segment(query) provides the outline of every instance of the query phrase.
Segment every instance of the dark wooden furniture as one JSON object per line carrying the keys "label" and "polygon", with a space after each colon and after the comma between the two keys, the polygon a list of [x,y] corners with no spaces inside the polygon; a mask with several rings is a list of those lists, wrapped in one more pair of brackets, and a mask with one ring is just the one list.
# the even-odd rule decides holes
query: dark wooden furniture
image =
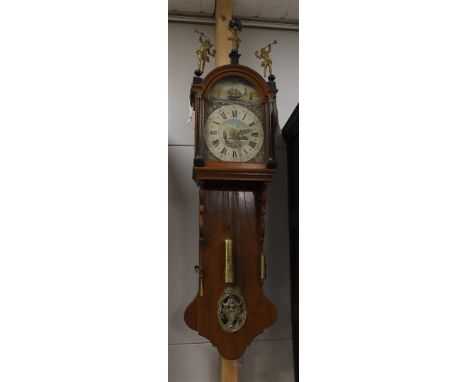
{"label": "dark wooden furniture", "polygon": [[282,130],[282,134],[287,144],[288,176],[288,193],[289,215],[290,259],[291,299],[291,313],[293,342],[294,360],[294,369],[296,382],[299,380],[298,367],[299,369],[299,271],[299,104],[298,104]]}

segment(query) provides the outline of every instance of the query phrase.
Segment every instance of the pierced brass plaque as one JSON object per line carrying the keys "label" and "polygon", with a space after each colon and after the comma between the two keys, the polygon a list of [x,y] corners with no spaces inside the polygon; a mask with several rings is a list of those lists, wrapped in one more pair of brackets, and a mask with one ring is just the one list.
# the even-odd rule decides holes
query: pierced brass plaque
{"label": "pierced brass plaque", "polygon": [[247,313],[245,300],[240,291],[240,288],[236,287],[232,288],[226,288],[218,303],[218,319],[223,330],[230,332],[236,332],[244,326]]}

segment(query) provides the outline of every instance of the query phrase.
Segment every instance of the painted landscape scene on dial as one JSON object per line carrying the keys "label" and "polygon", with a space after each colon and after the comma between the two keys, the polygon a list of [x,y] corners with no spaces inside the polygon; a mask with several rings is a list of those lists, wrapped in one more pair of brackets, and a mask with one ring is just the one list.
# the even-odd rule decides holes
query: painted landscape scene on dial
{"label": "painted landscape scene on dial", "polygon": [[261,98],[256,89],[247,81],[241,78],[236,78],[226,78],[216,83],[212,88],[209,93],[208,99],[213,102],[226,101],[252,105],[253,104],[261,104]]}

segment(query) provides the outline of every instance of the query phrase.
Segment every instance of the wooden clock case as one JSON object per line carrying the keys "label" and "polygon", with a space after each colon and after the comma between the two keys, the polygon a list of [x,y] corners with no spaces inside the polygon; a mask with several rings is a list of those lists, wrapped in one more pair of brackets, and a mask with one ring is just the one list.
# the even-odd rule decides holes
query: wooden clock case
{"label": "wooden clock case", "polygon": [[[242,65],[230,64],[213,69],[204,79],[194,77],[190,93],[190,99],[195,111],[195,154],[193,172],[193,177],[199,187],[199,264],[196,268],[198,272],[199,288],[197,295],[186,309],[184,319],[188,326],[210,340],[224,358],[232,360],[240,357],[252,340],[276,320],[277,312],[275,307],[266,297],[263,291],[264,271],[263,243],[265,231],[264,219],[266,199],[266,186],[276,171],[276,163],[274,153],[274,134],[277,127],[277,115],[275,99],[277,90],[274,81],[267,82],[255,71]],[[261,102],[265,109],[265,161],[261,163],[228,162],[208,160],[203,157],[204,147],[204,107],[210,90],[218,81],[228,77],[241,78],[251,83],[261,97]],[[246,314],[244,325],[235,331],[226,331],[220,324],[219,311],[220,301],[227,288],[238,288],[245,301]],[[233,244],[234,274],[234,281],[226,284],[225,273],[225,239],[232,239]]]}

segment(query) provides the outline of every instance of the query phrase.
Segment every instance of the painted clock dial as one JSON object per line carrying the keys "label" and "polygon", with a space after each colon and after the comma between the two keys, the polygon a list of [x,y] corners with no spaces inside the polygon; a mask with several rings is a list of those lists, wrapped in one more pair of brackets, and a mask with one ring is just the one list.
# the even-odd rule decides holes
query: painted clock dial
{"label": "painted clock dial", "polygon": [[245,107],[234,104],[219,107],[210,114],[205,124],[205,142],[210,152],[217,158],[222,161],[243,162],[247,162],[258,155],[263,146],[264,138],[263,128],[261,123],[257,116],[250,110]]}

